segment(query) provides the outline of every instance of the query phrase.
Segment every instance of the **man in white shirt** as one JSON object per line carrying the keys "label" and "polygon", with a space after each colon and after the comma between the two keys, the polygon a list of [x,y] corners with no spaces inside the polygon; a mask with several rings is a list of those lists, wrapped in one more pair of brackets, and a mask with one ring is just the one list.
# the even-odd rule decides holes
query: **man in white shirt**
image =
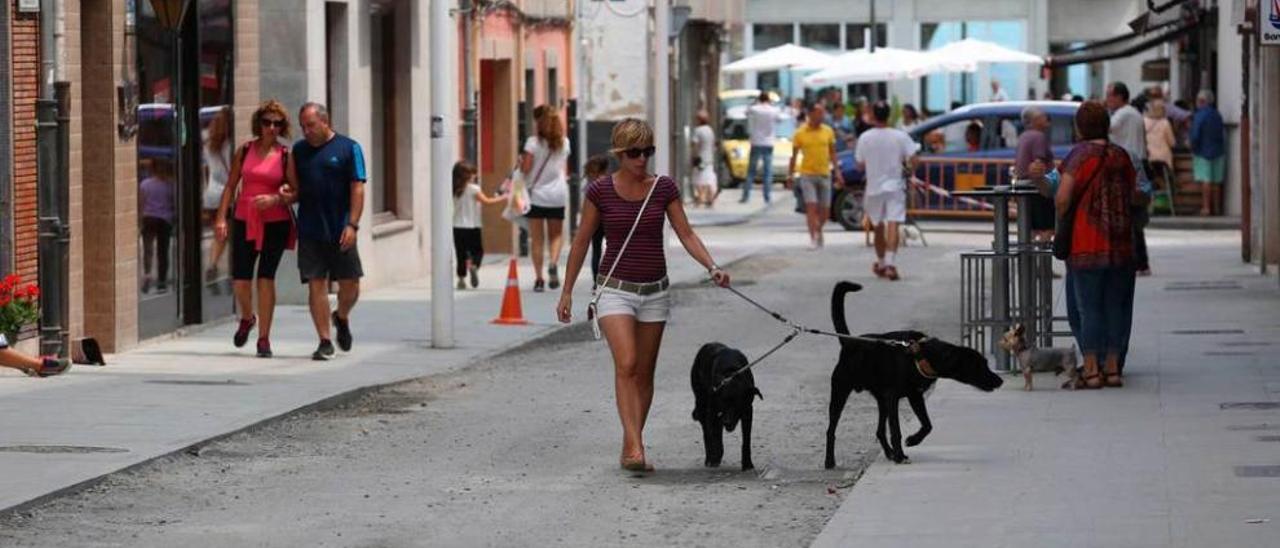
{"label": "man in white shirt", "polygon": [[[1126,85],[1121,82],[1115,82],[1107,86],[1105,100],[1106,107],[1111,111],[1110,140],[1128,152],[1136,173],[1137,183],[1144,196],[1151,196],[1152,186],[1145,169],[1145,161],[1147,154],[1145,121],[1143,115],[1129,103],[1130,94]],[[1149,261],[1145,239],[1144,228],[1148,221],[1147,211],[1144,206],[1134,210],[1135,243],[1134,248],[1139,275],[1150,275]]]}
{"label": "man in white shirt", "polygon": [[749,199],[750,191],[755,179],[757,162],[763,162],[762,171],[763,175],[762,188],[765,203],[771,202],[772,168],[772,160],[776,123],[781,111],[771,104],[769,92],[762,90],[756,103],[749,107],[746,114],[751,146],[746,179],[743,184],[740,202],[745,202]]}
{"label": "man in white shirt", "polygon": [[874,127],[863,133],[858,139],[855,150],[855,159],[865,176],[864,213],[874,226],[874,238],[877,260],[873,266],[873,271],[876,275],[893,281],[900,278],[895,263],[899,237],[899,224],[906,221],[906,182],[904,171],[913,172],[915,156],[920,146],[905,132],[887,125],[891,110],[889,104],[878,100],[872,107]]}
{"label": "man in white shirt", "polygon": [[1002,88],[1000,84],[997,80],[993,79],[990,82],[992,92],[990,102],[1003,102],[1009,100],[1009,96]]}

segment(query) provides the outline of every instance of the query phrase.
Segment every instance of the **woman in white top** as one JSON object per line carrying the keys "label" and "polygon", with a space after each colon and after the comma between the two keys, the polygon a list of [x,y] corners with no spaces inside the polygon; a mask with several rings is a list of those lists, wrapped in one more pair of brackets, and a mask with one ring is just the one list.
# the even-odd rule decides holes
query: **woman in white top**
{"label": "woman in white top", "polygon": [[[526,216],[529,222],[532,258],[535,272],[534,292],[542,292],[548,284],[552,290],[560,286],[557,267],[563,241],[562,235],[568,189],[565,173],[570,146],[569,140],[565,136],[565,129],[558,111],[550,107],[542,107],[543,114],[536,119],[536,135],[527,139],[521,161],[521,168],[529,191],[531,208]],[[549,283],[543,279],[544,250],[548,244],[550,248],[548,271]]]}
{"label": "woman in white top", "polygon": [[709,124],[709,114],[704,110],[699,110],[696,115],[697,124],[692,133],[691,145],[693,146],[693,163],[694,173],[693,177],[694,201],[695,205],[702,205],[711,209],[718,190],[715,168],[715,145],[716,139],[713,130]]}

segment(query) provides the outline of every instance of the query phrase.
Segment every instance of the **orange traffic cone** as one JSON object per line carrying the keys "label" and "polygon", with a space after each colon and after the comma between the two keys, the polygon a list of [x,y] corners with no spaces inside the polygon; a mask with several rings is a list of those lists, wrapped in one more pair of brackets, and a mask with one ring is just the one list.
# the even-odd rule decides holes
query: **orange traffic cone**
{"label": "orange traffic cone", "polygon": [[529,323],[523,318],[517,271],[517,259],[511,258],[509,265],[509,270],[500,313],[491,323],[503,325],[525,325]]}

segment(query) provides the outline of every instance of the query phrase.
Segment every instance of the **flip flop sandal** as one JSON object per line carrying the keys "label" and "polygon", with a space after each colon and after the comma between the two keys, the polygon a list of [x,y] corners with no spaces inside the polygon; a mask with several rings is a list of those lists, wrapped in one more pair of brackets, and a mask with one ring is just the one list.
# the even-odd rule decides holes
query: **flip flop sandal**
{"label": "flip flop sandal", "polygon": [[622,459],[620,465],[625,470],[635,472],[652,472],[656,470],[652,465],[641,459]]}
{"label": "flip flop sandal", "polygon": [[[1082,376],[1083,384],[1082,388],[1091,390],[1096,389],[1101,389],[1103,386],[1101,374],[1096,373],[1092,375],[1086,375]],[[1092,381],[1097,381],[1095,385]]]}
{"label": "flip flop sandal", "polygon": [[1124,386],[1123,380],[1120,374],[1116,373],[1111,374],[1106,374],[1104,380],[1104,386],[1109,387],[1114,387],[1116,388]]}

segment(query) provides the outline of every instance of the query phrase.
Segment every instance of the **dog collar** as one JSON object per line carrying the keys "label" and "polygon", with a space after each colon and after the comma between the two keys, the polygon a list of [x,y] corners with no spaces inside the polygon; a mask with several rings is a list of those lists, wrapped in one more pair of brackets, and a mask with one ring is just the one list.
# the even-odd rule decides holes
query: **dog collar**
{"label": "dog collar", "polygon": [[918,373],[922,376],[927,379],[933,380],[938,378],[936,371],[931,366],[927,359],[918,357],[914,360]]}

